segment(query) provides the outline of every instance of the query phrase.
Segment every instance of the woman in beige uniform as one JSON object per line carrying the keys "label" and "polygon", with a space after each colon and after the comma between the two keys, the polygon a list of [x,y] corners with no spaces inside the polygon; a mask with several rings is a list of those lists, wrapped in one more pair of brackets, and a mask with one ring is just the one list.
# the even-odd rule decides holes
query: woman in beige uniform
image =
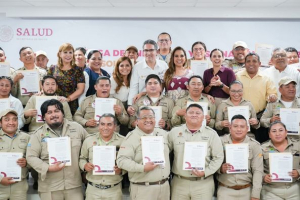
{"label": "woman in beige uniform", "polygon": [[[270,125],[269,134],[270,140],[262,144],[263,152],[264,163],[264,167],[263,188],[261,194],[261,200],[300,200],[300,186],[298,180],[300,172],[299,147],[299,141],[292,138],[287,138],[287,130],[285,126],[282,122],[276,121]],[[281,182],[272,182],[272,176],[269,171],[269,153],[282,153],[286,153],[290,152],[293,156],[293,170],[289,174],[293,177],[292,182],[287,183]]]}

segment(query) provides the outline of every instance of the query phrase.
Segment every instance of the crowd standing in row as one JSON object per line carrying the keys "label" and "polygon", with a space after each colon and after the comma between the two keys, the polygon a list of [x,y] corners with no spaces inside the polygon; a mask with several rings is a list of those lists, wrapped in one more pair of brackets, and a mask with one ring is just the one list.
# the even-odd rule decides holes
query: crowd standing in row
{"label": "crowd standing in row", "polygon": [[[138,49],[132,45],[127,48],[123,57],[119,58],[111,76],[102,67],[102,53],[98,50],[86,50],[80,47],[75,50],[69,42],[61,45],[57,54],[58,60],[56,65],[47,66],[48,61],[47,54],[43,51],[34,52],[31,47],[24,47],[19,50],[20,60],[24,66],[18,70],[10,69],[10,76],[0,76],[0,99],[10,98],[10,109],[0,112],[0,152],[22,152],[24,157],[16,163],[22,167],[22,181],[16,183],[9,177],[0,176],[0,199],[25,199],[28,188],[26,177],[29,168],[35,180],[34,189],[38,189],[41,200],[83,199],[82,188],[82,181],[87,184],[86,199],[122,199],[122,179],[128,174],[130,185],[130,195],[132,199],[179,199],[212,199],[217,185],[217,199],[281,199],[296,200],[300,199],[299,171],[300,167],[299,153],[300,155],[299,136],[287,136],[287,131],[279,116],[280,108],[300,108],[299,100],[300,72],[291,64],[299,62],[298,51],[293,48],[274,48],[271,61],[272,65],[264,71],[261,67],[260,58],[256,53],[250,53],[246,43],[242,41],[235,42],[232,50],[234,58],[225,60],[223,50],[213,49],[210,53],[210,62],[206,56],[206,45],[199,41],[192,45],[193,58],[187,59],[186,51],[181,47],[171,48],[172,41],[169,33],[161,33],[158,37],[158,41],[146,40],[143,44],[144,59],[138,61]],[[289,173],[293,178],[292,183],[273,183],[269,171],[269,152],[291,152],[293,156],[293,170]],[[93,146],[116,146],[118,150],[114,176],[93,175]],[[225,144],[247,143],[249,147],[249,173],[239,174],[226,174],[231,167],[224,156]],[[207,142],[207,150],[205,171],[194,170],[183,170],[184,143],[188,142]],[[71,141],[72,167],[61,163],[49,165],[49,155],[47,147],[47,138],[69,137]],[[165,166],[148,162],[143,166],[141,140],[141,136],[163,136],[164,144]],[[38,94],[20,95],[20,80],[24,77],[21,70],[38,70],[41,90]],[[115,98],[114,114],[103,114],[98,121],[94,119],[96,98]],[[195,74],[191,68],[191,60],[207,60],[209,68],[202,74]],[[249,106],[249,119],[237,114],[229,120],[228,107]],[[36,122],[37,112],[35,105],[37,96],[53,96],[53,99],[44,102],[41,107],[43,123]],[[162,106],[162,116],[156,128],[155,112],[150,106]],[[202,107],[197,102],[208,102],[208,111],[206,116]],[[0,47],[0,62],[6,62],[5,51]],[[171,177],[171,187],[168,185]]]}

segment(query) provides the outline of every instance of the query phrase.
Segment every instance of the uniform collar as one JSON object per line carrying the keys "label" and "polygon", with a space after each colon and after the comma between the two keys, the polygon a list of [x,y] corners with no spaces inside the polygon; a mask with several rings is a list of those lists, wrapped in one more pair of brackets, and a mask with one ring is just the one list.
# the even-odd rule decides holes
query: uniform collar
{"label": "uniform collar", "polygon": [[[268,142],[267,140],[267,147],[272,147],[270,148],[276,149],[276,148],[271,140],[271,138]],[[294,144],[293,143],[291,139],[287,137],[287,141],[288,143],[286,149],[290,146]]]}
{"label": "uniform collar", "polygon": [[190,131],[186,124],[184,124],[183,127],[185,132],[191,134],[202,133],[203,132],[205,127],[203,126],[199,127],[201,128],[199,129],[193,133]]}
{"label": "uniform collar", "polygon": [[237,65],[243,67],[245,66],[245,63],[240,63],[236,61],[238,60],[233,59],[232,61],[232,65]]}
{"label": "uniform collar", "polygon": [[[227,99],[222,101],[229,105],[234,106],[235,106],[232,102],[230,98],[230,97]],[[246,101],[246,100],[242,98],[239,104],[239,106],[242,102]]]}
{"label": "uniform collar", "polygon": [[102,142],[107,144],[112,142],[116,140],[117,140],[117,134],[118,133],[114,132],[110,140],[107,142],[102,139],[102,137],[100,137],[100,133],[97,133],[97,137],[96,135],[97,140],[103,141]]}
{"label": "uniform collar", "polygon": [[[204,100],[204,98],[202,94],[201,94],[200,98],[196,101]],[[186,97],[188,97],[188,100],[195,101],[191,98],[190,94]]]}
{"label": "uniform collar", "polygon": [[5,135],[9,137],[9,138],[13,138],[18,136],[20,132],[20,130],[17,130],[13,137],[11,137],[1,129],[0,132],[0,136],[5,136]]}
{"label": "uniform collar", "polygon": [[[135,129],[140,136],[148,136],[151,135],[144,132],[140,129],[139,128],[137,125]],[[153,136],[158,136],[159,134],[159,132],[155,127],[152,133],[153,133]]]}
{"label": "uniform collar", "polygon": [[[239,74],[243,76],[245,76],[251,79],[251,78],[247,72],[246,69],[243,69]],[[258,77],[262,77],[263,75],[259,69],[257,73],[253,78],[254,78],[258,76]]]}
{"label": "uniform collar", "polygon": [[[226,134],[228,135],[223,136],[223,139],[226,141],[223,143],[232,144],[233,144],[231,134]],[[251,138],[246,135],[245,139],[240,143],[249,143],[250,139]]]}
{"label": "uniform collar", "polygon": [[[70,126],[70,121],[65,118],[64,117],[63,124],[62,133],[61,131],[62,135],[61,134],[62,138],[64,136],[63,133],[65,133],[67,128]],[[47,123],[45,123],[45,127],[43,127],[47,130],[45,131],[50,131],[54,134],[57,135],[57,133],[53,130],[51,129]]]}

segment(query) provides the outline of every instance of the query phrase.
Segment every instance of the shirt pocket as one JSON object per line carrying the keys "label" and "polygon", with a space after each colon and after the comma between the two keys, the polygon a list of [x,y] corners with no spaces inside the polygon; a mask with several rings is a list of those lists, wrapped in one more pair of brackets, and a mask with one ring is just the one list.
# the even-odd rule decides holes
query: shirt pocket
{"label": "shirt pocket", "polygon": [[4,152],[7,151],[8,151],[9,147],[7,143],[5,142],[0,142],[0,151]]}
{"label": "shirt pocket", "polygon": [[300,155],[298,151],[297,150],[293,150],[292,152],[293,158],[293,169],[300,169],[300,156],[299,158]]}

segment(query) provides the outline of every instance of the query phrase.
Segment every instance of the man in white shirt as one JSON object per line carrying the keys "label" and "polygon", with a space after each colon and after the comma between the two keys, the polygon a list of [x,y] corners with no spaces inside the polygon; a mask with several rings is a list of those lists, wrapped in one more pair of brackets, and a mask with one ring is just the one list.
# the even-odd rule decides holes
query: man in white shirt
{"label": "man in white shirt", "polygon": [[145,59],[139,62],[134,66],[130,83],[130,90],[128,100],[128,105],[132,105],[135,100],[139,98],[143,95],[145,95],[145,80],[147,76],[151,74],[155,74],[157,75],[162,79],[163,79],[165,71],[167,70],[168,66],[166,62],[156,59],[157,53],[157,45],[155,41],[149,39],[144,42],[143,46],[143,50],[145,58]]}
{"label": "man in white shirt", "polygon": [[271,60],[274,65],[267,69],[262,72],[271,79],[274,83],[277,89],[277,93],[279,97],[280,96],[278,83],[281,78],[287,76],[291,78],[296,81],[297,85],[296,97],[297,96],[298,97],[300,93],[300,87],[299,89],[300,81],[300,74],[297,69],[293,67],[288,65],[288,63],[287,54],[285,50],[281,48],[274,48]]}

